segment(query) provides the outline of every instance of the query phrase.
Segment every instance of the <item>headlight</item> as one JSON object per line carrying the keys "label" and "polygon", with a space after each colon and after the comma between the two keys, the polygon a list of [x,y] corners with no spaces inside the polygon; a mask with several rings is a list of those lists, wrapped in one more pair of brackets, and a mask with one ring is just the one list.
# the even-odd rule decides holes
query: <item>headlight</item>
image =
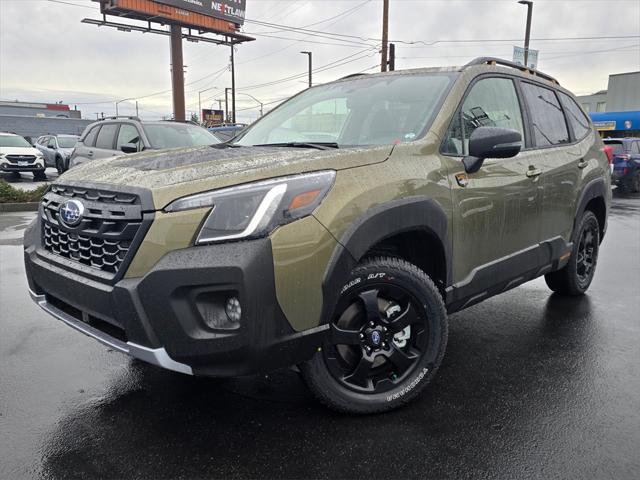
{"label": "headlight", "polygon": [[164,208],[164,212],[173,212],[206,207],[213,207],[197,236],[196,244],[260,237],[268,235],[276,227],[293,221],[308,215],[319,205],[333,184],[335,177],[335,171],[324,171],[257,182],[193,195],[176,200]]}

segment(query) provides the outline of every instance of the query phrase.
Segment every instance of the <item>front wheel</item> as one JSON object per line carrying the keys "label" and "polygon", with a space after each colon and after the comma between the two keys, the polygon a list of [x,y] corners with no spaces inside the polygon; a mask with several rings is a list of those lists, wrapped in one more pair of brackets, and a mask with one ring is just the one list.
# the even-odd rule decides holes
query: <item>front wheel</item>
{"label": "front wheel", "polygon": [[55,162],[56,164],[56,168],[59,175],[63,174],[65,170],[64,163],[63,159],[61,157],[57,157]]}
{"label": "front wheel", "polygon": [[445,307],[440,293],[430,278],[415,266],[401,259],[384,257],[367,260],[354,269],[348,282],[342,287],[335,314],[331,320],[329,334],[322,348],[308,361],[299,367],[310,389],[321,402],[335,410],[352,413],[378,413],[396,408],[415,398],[434,376],[442,360],[447,343],[448,327]]}
{"label": "front wheel", "polygon": [[34,181],[43,181],[47,180],[47,175],[46,177],[45,169],[41,169],[43,170],[38,170],[33,172]]}
{"label": "front wheel", "polygon": [[573,296],[584,294],[592,282],[597,262],[600,240],[600,229],[598,220],[594,213],[587,210],[578,225],[577,233],[569,261],[561,270],[545,275],[545,280],[550,289],[559,294]]}

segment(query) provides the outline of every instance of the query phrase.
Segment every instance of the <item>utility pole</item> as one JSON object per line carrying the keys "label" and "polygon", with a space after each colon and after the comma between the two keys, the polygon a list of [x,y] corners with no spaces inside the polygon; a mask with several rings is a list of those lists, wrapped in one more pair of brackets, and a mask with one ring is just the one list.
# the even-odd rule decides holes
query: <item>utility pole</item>
{"label": "utility pole", "polygon": [[299,52],[308,56],[308,87],[311,88],[312,86],[312,52],[310,51],[303,51]]}
{"label": "utility pole", "polygon": [[136,99],[136,117],[139,117],[139,113],[138,102]]}
{"label": "utility pole", "polygon": [[235,74],[234,51],[234,45],[232,42],[231,47],[231,66],[232,88],[231,86],[232,94],[232,123],[236,124],[236,105],[235,98],[236,100],[235,78]]}
{"label": "utility pole", "polygon": [[226,87],[225,90],[225,123],[230,123],[229,108],[228,91],[229,93],[230,88]]}
{"label": "utility pole", "polygon": [[383,20],[382,43],[381,71],[386,73],[388,58],[387,60],[388,42],[388,28],[389,6],[389,0],[383,0]]}
{"label": "utility pole", "polygon": [[394,71],[395,69],[395,44],[390,42],[389,47],[389,71]]}
{"label": "utility pole", "polygon": [[171,48],[171,59],[172,69],[171,67],[172,79],[173,101],[174,119],[177,121],[185,121],[185,101],[184,78],[183,49],[182,51],[182,29],[180,25],[171,24],[171,32],[170,38]]}
{"label": "utility pole", "polygon": [[222,100],[220,99],[215,100],[218,102],[218,106],[219,106],[218,110],[222,110]]}
{"label": "utility pole", "polygon": [[524,66],[528,68],[529,47],[532,16],[533,1],[529,0],[519,0],[518,3],[527,6],[527,14],[526,27],[524,49]]}

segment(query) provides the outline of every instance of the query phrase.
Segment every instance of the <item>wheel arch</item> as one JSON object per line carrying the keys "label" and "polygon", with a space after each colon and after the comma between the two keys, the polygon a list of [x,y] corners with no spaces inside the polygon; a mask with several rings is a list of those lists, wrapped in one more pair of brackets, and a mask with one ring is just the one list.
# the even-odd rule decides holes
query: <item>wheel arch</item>
{"label": "wheel arch", "polygon": [[588,183],[583,190],[580,199],[574,220],[572,235],[572,241],[575,241],[576,230],[577,226],[585,211],[589,210],[593,212],[598,220],[600,232],[600,240],[601,242],[606,231],[607,217],[608,213],[606,199],[606,185],[604,180],[600,178]]}
{"label": "wheel arch", "polygon": [[[351,224],[339,240],[339,244],[334,251],[326,270],[322,285],[323,295],[322,321],[330,317],[337,301],[341,287],[346,283],[351,271],[364,258],[375,255],[395,256],[406,260],[422,269],[429,275],[442,290],[450,283],[451,273],[451,259],[448,229],[449,225],[446,213],[439,203],[429,197],[410,197],[385,203],[372,208]],[[415,248],[416,242],[419,244],[422,248]]]}

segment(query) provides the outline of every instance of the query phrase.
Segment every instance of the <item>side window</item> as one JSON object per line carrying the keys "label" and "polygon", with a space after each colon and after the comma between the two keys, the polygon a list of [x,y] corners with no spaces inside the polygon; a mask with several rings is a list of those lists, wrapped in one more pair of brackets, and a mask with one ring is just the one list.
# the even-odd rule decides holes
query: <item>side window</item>
{"label": "side window", "polygon": [[56,142],[55,137],[50,137],[48,142],[46,147],[54,149],[56,148]]}
{"label": "side window", "polygon": [[83,142],[85,146],[92,147],[96,144],[95,143],[96,137],[100,128],[100,125],[94,127],[89,131],[85,137]]}
{"label": "side window", "polygon": [[443,152],[453,155],[467,155],[469,138],[475,129],[482,126],[492,126],[512,129],[518,131],[524,140],[524,130],[521,110],[514,84],[511,79],[503,78],[486,78],[479,81],[472,86],[445,139]]}
{"label": "side window", "polygon": [[122,124],[119,131],[117,140],[116,149],[121,150],[122,145],[129,143],[137,144],[139,152],[141,149],[141,142],[140,135],[136,127],[132,125],[128,124]]}
{"label": "side window", "polygon": [[564,114],[554,91],[549,89],[532,84],[523,82],[522,87],[524,95],[530,110],[533,130],[533,136],[535,140],[535,146],[540,147],[569,143],[569,135]]}
{"label": "side window", "polygon": [[96,148],[113,150],[114,146],[115,138],[116,133],[118,129],[118,124],[104,124],[98,133],[95,145]]}
{"label": "side window", "polygon": [[591,129],[590,126],[589,121],[573,99],[564,93],[560,93],[559,95],[569,123],[577,140],[583,139]]}
{"label": "side window", "polygon": [[640,154],[640,142],[636,141],[637,142],[633,142],[632,153],[639,154]]}
{"label": "side window", "polygon": [[42,137],[40,137],[37,141],[38,144],[44,146],[48,143],[48,138],[50,137],[44,136]]}

